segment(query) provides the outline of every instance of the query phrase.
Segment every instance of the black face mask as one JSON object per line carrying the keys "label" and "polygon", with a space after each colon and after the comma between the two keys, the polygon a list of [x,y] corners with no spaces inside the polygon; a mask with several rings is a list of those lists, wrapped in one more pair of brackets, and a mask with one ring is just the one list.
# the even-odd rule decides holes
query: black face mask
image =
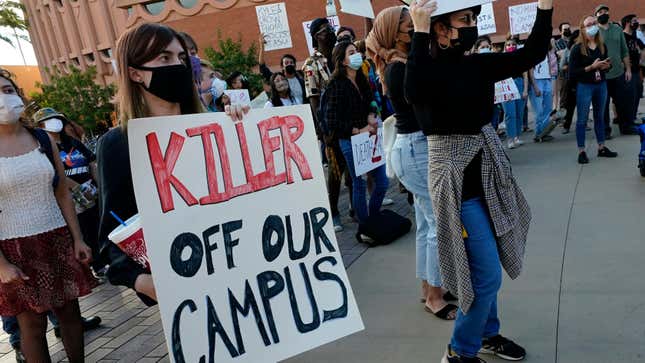
{"label": "black face mask", "polygon": [[570,29],[567,29],[563,31],[563,36],[568,37],[570,37],[572,33]]}
{"label": "black face mask", "polygon": [[631,26],[630,27],[632,31],[637,31],[640,25],[639,23],[633,23],[629,25]]}
{"label": "black face mask", "polygon": [[297,74],[296,73],[296,69],[295,65],[290,64],[286,66],[285,65],[285,70],[286,74],[291,75]]}
{"label": "black face mask", "polygon": [[452,47],[459,51],[465,52],[471,50],[475,44],[477,40],[478,36],[478,29],[476,25],[471,27],[465,27],[457,28],[458,32],[458,39],[452,39],[451,42]]}
{"label": "black face mask", "polygon": [[170,103],[183,103],[191,99],[195,87],[192,73],[188,67],[182,64],[177,65],[156,67],[148,67],[140,66],[132,68],[153,72],[149,87],[142,84],[145,90],[158,97]]}
{"label": "black face mask", "polygon": [[603,25],[607,24],[609,21],[609,14],[604,14],[599,16],[598,17],[598,22]]}
{"label": "black face mask", "polygon": [[326,43],[324,44],[328,46],[331,48],[333,48],[337,42],[337,37],[333,32],[329,32],[324,41]]}

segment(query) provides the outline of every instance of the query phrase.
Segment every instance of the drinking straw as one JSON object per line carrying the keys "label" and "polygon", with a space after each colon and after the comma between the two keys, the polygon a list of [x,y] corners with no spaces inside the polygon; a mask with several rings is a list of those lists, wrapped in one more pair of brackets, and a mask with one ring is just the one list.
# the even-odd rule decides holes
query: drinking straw
{"label": "drinking straw", "polygon": [[127,223],[122,220],[117,214],[112,211],[109,212],[121,225],[126,226],[127,226]]}

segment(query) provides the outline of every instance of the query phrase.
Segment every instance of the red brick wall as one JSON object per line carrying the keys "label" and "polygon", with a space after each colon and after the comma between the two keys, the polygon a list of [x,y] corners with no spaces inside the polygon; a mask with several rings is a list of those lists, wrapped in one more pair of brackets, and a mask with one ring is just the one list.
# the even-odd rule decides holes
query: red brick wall
{"label": "red brick wall", "polygon": [[[201,51],[210,46],[216,46],[218,29],[224,37],[240,38],[247,44],[258,41],[259,29],[254,7],[250,6],[228,10],[223,12],[197,16],[167,23],[171,26],[191,34],[195,39]],[[290,27],[294,48],[266,52],[266,63],[273,66],[278,64],[282,54],[291,52],[301,62],[308,56],[308,52],[302,22],[326,15],[323,0],[286,0],[287,13],[290,20]],[[554,18],[554,29],[561,22],[566,20],[577,26],[583,15],[592,13],[597,4],[593,1],[585,0],[556,0],[556,8]],[[641,18],[645,17],[645,0],[599,0],[611,7],[613,20],[618,21],[625,15],[629,13],[637,13]],[[508,33],[508,6],[530,2],[526,0],[497,0],[494,5],[498,34],[502,35]],[[337,11],[341,24],[353,27],[359,38],[365,35],[365,20],[357,16],[350,15]],[[386,7],[402,4],[397,0],[373,0],[375,13]],[[285,0],[276,0],[271,2],[279,2]]]}

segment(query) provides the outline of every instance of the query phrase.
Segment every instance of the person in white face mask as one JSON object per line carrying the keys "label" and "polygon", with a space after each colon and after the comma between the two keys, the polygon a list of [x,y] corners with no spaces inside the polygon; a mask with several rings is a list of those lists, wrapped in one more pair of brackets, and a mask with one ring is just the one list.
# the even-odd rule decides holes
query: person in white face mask
{"label": "person in white face mask", "polygon": [[78,301],[79,297],[89,294],[96,283],[88,266],[92,257],[92,251],[84,242],[69,189],[64,181],[65,173],[61,160],[54,156],[59,154],[57,146],[46,133],[38,129],[28,129],[20,119],[25,105],[8,73],[0,70],[0,315],[4,317],[16,317],[21,335],[20,345],[27,361],[36,362],[45,362],[50,360],[45,334],[47,326],[45,312],[52,310],[60,322],[62,339],[70,362],[82,362],[84,355],[83,328]]}

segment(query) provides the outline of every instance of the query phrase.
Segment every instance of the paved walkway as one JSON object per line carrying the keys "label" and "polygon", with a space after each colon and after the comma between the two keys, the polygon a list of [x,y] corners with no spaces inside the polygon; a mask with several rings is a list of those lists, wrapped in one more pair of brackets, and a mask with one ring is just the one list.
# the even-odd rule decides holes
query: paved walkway
{"label": "paved walkway", "polygon": [[[645,362],[645,300],[643,216],[645,212],[645,179],[640,177],[636,168],[638,137],[618,137],[607,144],[621,154],[617,160],[597,160],[594,147],[590,147],[591,164],[583,167],[576,164],[575,135],[560,136],[559,128],[554,134],[557,138],[554,142],[542,145],[530,143],[510,153],[515,173],[527,194],[534,216],[527,248],[526,269],[517,281],[505,281],[499,298],[503,332],[525,345],[529,353],[527,362],[598,363]],[[419,284],[414,275],[414,232],[389,246],[368,249],[354,241],[355,226],[345,216],[346,230],[338,234],[341,251],[367,330],[289,360],[293,363],[340,362],[438,362],[450,336],[452,324],[440,321],[426,313],[418,302]],[[102,327],[86,334],[86,362],[167,362],[168,358],[158,309],[145,307],[131,291],[105,284],[80,302],[84,316],[99,315],[105,321]],[[390,208],[408,216],[413,210],[393,185],[387,195],[396,201]],[[47,335],[54,362],[64,361],[65,356],[61,342],[49,331]],[[0,363],[15,361],[5,333],[0,335]],[[345,194],[340,206],[349,205]]]}

